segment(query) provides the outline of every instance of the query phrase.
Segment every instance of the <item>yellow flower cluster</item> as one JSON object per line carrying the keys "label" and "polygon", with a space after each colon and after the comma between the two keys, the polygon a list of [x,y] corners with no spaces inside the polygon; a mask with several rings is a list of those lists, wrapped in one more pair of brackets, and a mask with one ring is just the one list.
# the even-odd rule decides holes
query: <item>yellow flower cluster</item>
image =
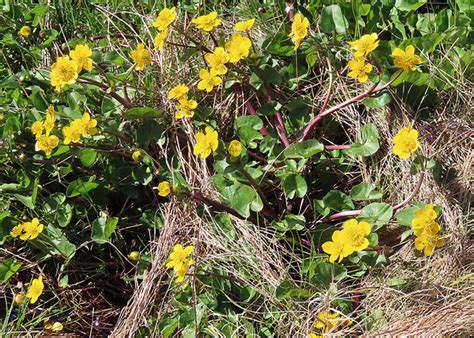
{"label": "yellow flower cluster", "polygon": [[166,265],[167,268],[173,268],[175,273],[177,277],[175,281],[177,283],[182,283],[190,267],[194,263],[192,258],[188,258],[194,250],[194,246],[188,246],[184,248],[181,244],[176,244],[173,248],[173,250],[169,256],[170,260]]}
{"label": "yellow flower cluster", "polygon": [[337,259],[339,263],[346,257],[350,255],[354,252],[364,250],[369,246],[369,242],[367,238],[371,231],[371,227],[369,223],[363,221],[359,222],[355,219],[350,219],[343,223],[343,229],[335,231],[332,235],[332,241],[325,242],[322,246],[323,251],[330,255],[329,262],[334,263]]}
{"label": "yellow flower cluster", "polygon": [[199,132],[195,135],[197,141],[194,147],[194,152],[193,150],[194,155],[198,155],[202,158],[206,158],[213,152],[218,149],[218,132],[209,127],[205,127],[205,133]]}
{"label": "yellow flower cluster", "polygon": [[168,27],[174,22],[177,16],[175,7],[170,8],[172,9],[165,8],[161,10],[156,19],[153,25],[159,32],[157,34],[154,39],[155,47],[158,51],[162,49],[166,40],[169,31]]}
{"label": "yellow flower cluster", "polygon": [[303,16],[299,13],[295,13],[289,36],[294,44],[294,49],[296,50],[300,47],[301,41],[308,35],[309,20]]}
{"label": "yellow flower cluster", "polygon": [[65,85],[75,83],[82,69],[89,71],[92,71],[92,61],[89,56],[92,56],[92,50],[86,45],[78,44],[76,48],[69,53],[69,56],[65,56],[59,57],[51,67],[51,73],[50,75],[51,85],[55,87],[57,92],[61,91]]}
{"label": "yellow flower cluster", "polygon": [[[330,311],[320,311],[317,316],[317,319],[314,325],[315,328],[319,330],[321,334],[330,333],[335,333],[341,329],[345,327],[350,326],[353,322],[349,319],[345,319],[341,317],[338,313]],[[307,338],[317,338],[322,336],[314,333],[310,333]]]}
{"label": "yellow flower cluster", "polygon": [[97,125],[97,120],[91,118],[89,113],[85,112],[81,119],[77,119],[72,122],[67,126],[63,127],[62,132],[64,136],[64,144],[77,143],[81,137],[86,137],[95,135],[98,131],[96,127]]}
{"label": "yellow flower cluster", "polygon": [[10,235],[14,238],[20,236],[18,237],[22,240],[32,240],[38,237],[38,236],[43,230],[44,229],[44,225],[40,223],[38,219],[34,218],[30,221],[32,222],[27,222],[20,224],[16,226],[10,231]]}
{"label": "yellow flower cluster", "polygon": [[348,66],[351,71],[347,75],[352,78],[357,78],[360,83],[365,83],[368,79],[368,75],[372,71],[373,67],[370,63],[366,63],[366,57],[378,47],[379,45],[378,37],[376,33],[363,35],[360,39],[347,43],[351,46],[351,50],[354,58],[348,62]]}
{"label": "yellow flower cluster", "polygon": [[437,214],[432,204],[429,204],[423,209],[416,210],[414,219],[412,220],[411,225],[414,231],[416,237],[415,242],[415,248],[420,251],[424,252],[425,256],[431,256],[435,248],[444,246],[444,240],[439,233],[441,229],[440,225],[436,222]]}
{"label": "yellow flower cluster", "polygon": [[410,126],[403,128],[395,135],[392,141],[393,145],[392,152],[400,158],[403,159],[409,158],[419,147],[418,135],[418,131],[414,129]]}
{"label": "yellow flower cluster", "polygon": [[131,59],[135,62],[135,70],[139,71],[143,70],[146,65],[151,64],[151,53],[145,48],[144,44],[140,43],[139,42],[136,49],[131,51],[129,55]]}
{"label": "yellow flower cluster", "polygon": [[183,84],[179,84],[171,89],[168,94],[168,99],[172,100],[173,99],[177,100],[179,104],[177,112],[175,114],[175,119],[180,119],[185,117],[192,118],[194,115],[194,111],[197,107],[197,101],[188,98],[189,87]]}
{"label": "yellow flower cluster", "polygon": [[59,141],[58,137],[54,135],[49,135],[54,128],[56,120],[56,113],[53,106],[51,104],[47,110],[45,119],[41,121],[34,122],[31,128],[32,133],[35,135],[36,141],[35,145],[36,151],[42,151],[48,156],[50,156],[52,152],[58,145]]}

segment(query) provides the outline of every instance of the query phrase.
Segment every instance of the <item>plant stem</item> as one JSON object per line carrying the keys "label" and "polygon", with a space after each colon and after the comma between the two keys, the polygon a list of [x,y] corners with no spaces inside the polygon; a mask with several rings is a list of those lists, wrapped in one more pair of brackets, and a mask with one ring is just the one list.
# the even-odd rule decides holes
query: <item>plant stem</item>
{"label": "plant stem", "polygon": [[352,146],[350,145],[326,145],[324,146],[325,150],[341,150],[348,149]]}
{"label": "plant stem", "polygon": [[251,185],[257,192],[262,200],[264,204],[266,209],[263,209],[262,212],[263,213],[275,220],[278,218],[278,217],[272,209],[265,195],[261,189],[252,177],[248,172],[248,171],[243,168],[238,169],[246,178]]}
{"label": "plant stem", "polygon": [[78,82],[97,86],[104,94],[108,94],[109,95],[120,103],[126,108],[129,109],[133,107],[133,105],[130,101],[125,98],[124,98],[117,94],[114,90],[110,90],[110,92],[106,91],[111,88],[106,84],[90,79],[86,79],[82,78],[84,79],[78,79]]}

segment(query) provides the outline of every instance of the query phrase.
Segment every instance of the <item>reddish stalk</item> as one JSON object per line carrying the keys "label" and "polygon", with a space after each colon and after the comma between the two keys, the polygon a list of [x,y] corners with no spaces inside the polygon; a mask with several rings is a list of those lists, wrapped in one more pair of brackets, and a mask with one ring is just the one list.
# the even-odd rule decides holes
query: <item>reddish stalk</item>
{"label": "reddish stalk", "polygon": [[348,145],[326,145],[324,146],[325,150],[341,150],[348,149],[352,146]]}
{"label": "reddish stalk", "polygon": [[[244,104],[248,112],[252,115],[257,116],[257,113],[255,109],[248,99],[246,97],[242,90],[242,95],[244,102]],[[262,135],[263,136],[265,137],[270,135],[268,131],[265,127],[263,127],[259,130]]]}

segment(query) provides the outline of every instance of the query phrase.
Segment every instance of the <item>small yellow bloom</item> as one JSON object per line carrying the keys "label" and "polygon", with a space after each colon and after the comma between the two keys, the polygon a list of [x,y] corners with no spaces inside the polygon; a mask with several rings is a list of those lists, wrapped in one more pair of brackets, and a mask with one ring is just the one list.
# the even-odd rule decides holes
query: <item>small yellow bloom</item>
{"label": "small yellow bloom", "polygon": [[132,153],[132,158],[135,164],[139,164],[141,161],[143,157],[143,155],[140,150],[137,150]]}
{"label": "small yellow bloom", "polygon": [[172,252],[170,254],[170,261],[167,262],[166,265],[167,268],[173,268],[177,276],[175,282],[179,283],[183,282],[186,275],[190,266],[193,265],[193,260],[190,258],[188,258],[194,250],[194,246],[188,246],[184,248],[181,244],[176,244],[173,248]]}
{"label": "small yellow bloom", "polygon": [[154,39],[155,49],[157,50],[161,50],[164,46],[165,41],[168,35],[168,29],[165,29],[164,31],[157,33],[157,34]]}
{"label": "small yellow bloom", "polygon": [[357,58],[363,57],[369,55],[373,51],[379,46],[378,36],[375,32],[371,34],[367,34],[363,35],[360,39],[348,43],[351,47],[354,57]]}
{"label": "small yellow bloom", "polygon": [[136,50],[132,50],[129,55],[130,55],[131,59],[135,62],[135,70],[140,71],[144,69],[145,65],[151,64],[151,53],[146,49],[145,48],[144,44],[139,43]]}
{"label": "small yellow bloom", "polygon": [[221,47],[217,47],[214,51],[213,53],[206,53],[205,58],[210,67],[212,72],[217,75],[221,75],[226,74],[228,70],[225,64],[230,61],[229,60],[230,56],[229,55],[225,50],[225,49]]}
{"label": "small yellow bloom", "polygon": [[350,247],[352,251],[360,251],[365,249],[369,246],[369,242],[367,238],[371,231],[371,227],[369,223],[363,221],[359,222],[355,219],[351,219],[343,222],[343,232],[345,237],[345,241],[346,241],[345,245]]}
{"label": "small yellow bloom", "polygon": [[360,83],[365,83],[368,79],[368,75],[372,70],[373,68],[371,64],[364,62],[366,61],[362,58],[357,58],[353,60],[350,60],[348,63],[349,69],[351,70],[348,74],[349,77],[353,78],[357,78]]}
{"label": "small yellow bloom", "polygon": [[183,84],[179,84],[171,89],[168,94],[168,98],[169,100],[173,99],[180,100],[184,98],[186,98],[187,94],[189,91],[189,87]]}
{"label": "small yellow bloom", "polygon": [[250,39],[240,34],[233,34],[230,40],[225,43],[225,49],[229,56],[228,62],[235,63],[248,57],[251,49],[252,43]]}
{"label": "small yellow bloom", "polygon": [[295,45],[294,49],[296,50],[299,48],[301,41],[308,35],[309,20],[303,16],[299,13],[296,13],[294,16],[293,22],[291,27],[291,31],[289,35],[292,41]]}
{"label": "small yellow bloom", "polygon": [[92,55],[92,50],[86,45],[78,44],[75,48],[75,49],[70,52],[69,55],[74,62],[76,62],[78,69],[77,71],[79,72],[83,69],[88,70],[86,71],[91,71],[93,66],[92,63],[92,59],[90,58]]}
{"label": "small yellow bloom", "polygon": [[323,333],[334,333],[338,331],[344,327],[352,325],[352,320],[342,318],[338,313],[330,311],[326,311],[322,310],[317,315],[317,319],[314,325],[316,329],[319,329]]}
{"label": "small yellow bloom", "polygon": [[44,125],[43,121],[35,121],[32,126],[31,129],[33,136],[34,134],[36,138],[37,137],[41,136],[45,128],[44,129]]}
{"label": "small yellow bloom", "polygon": [[408,126],[409,127],[402,128],[395,136],[392,141],[393,145],[392,152],[400,158],[403,159],[409,158],[419,147],[418,135],[418,131]]}
{"label": "small yellow bloom", "polygon": [[213,90],[214,86],[218,86],[222,83],[222,79],[218,76],[211,70],[212,71],[209,71],[205,69],[201,69],[199,72],[199,76],[201,80],[198,84],[198,89],[201,90],[205,90],[206,92],[210,92]]}
{"label": "small yellow bloom", "polygon": [[242,151],[242,147],[241,143],[237,140],[232,140],[229,145],[228,147],[228,151],[231,156],[234,157],[238,157],[241,155]]}
{"label": "small yellow bloom", "polygon": [[343,258],[351,254],[352,252],[346,248],[345,243],[345,239],[342,231],[336,230],[332,235],[332,241],[328,241],[322,244],[322,248],[324,252],[330,255],[329,262],[334,263],[337,259],[340,263]]}
{"label": "small yellow bloom", "polygon": [[74,84],[78,77],[78,67],[77,63],[71,60],[69,56],[64,56],[58,58],[55,63],[51,66],[51,70],[50,77],[51,85],[55,87],[57,92],[60,92],[65,85],[70,84]]}
{"label": "small yellow bloom", "polygon": [[172,9],[165,8],[161,10],[153,25],[156,28],[160,31],[163,31],[167,29],[169,25],[171,25],[175,20],[177,16],[175,7],[170,8]]}
{"label": "small yellow bloom", "polygon": [[245,21],[239,22],[235,24],[234,29],[236,31],[244,32],[247,31],[252,28],[256,20],[256,18]]}
{"label": "small yellow bloom", "polygon": [[76,143],[80,141],[81,135],[82,134],[80,129],[76,127],[75,128],[72,124],[67,126],[63,127],[62,131],[64,138],[63,144],[67,145],[71,143]]}
{"label": "small yellow bloom", "polygon": [[197,28],[209,32],[211,31],[221,23],[221,20],[216,18],[218,16],[217,12],[212,12],[207,15],[200,16],[196,18],[191,21],[193,24],[196,24]]}
{"label": "small yellow bloom", "polygon": [[169,182],[167,181],[163,181],[158,184],[158,195],[164,197],[168,196],[171,192],[171,186]]}
{"label": "small yellow bloom", "polygon": [[127,257],[132,261],[138,261],[140,257],[140,253],[137,251],[133,251],[129,253]]}
{"label": "small yellow bloom", "polygon": [[193,150],[194,155],[200,155],[201,158],[206,158],[213,152],[218,149],[218,132],[209,127],[205,127],[205,134],[199,131],[196,135],[197,142],[194,146],[194,152]]}
{"label": "small yellow bloom", "polygon": [[39,135],[41,136],[37,137],[35,147],[36,151],[42,151],[48,156],[50,156],[53,150],[58,146],[59,142],[59,140],[57,136],[51,135]]}
{"label": "small yellow bloom", "polygon": [[179,105],[178,110],[175,115],[175,119],[180,119],[185,117],[192,118],[194,115],[194,111],[197,107],[197,102],[194,100],[189,100],[186,98],[181,98],[183,99],[179,100]]}
{"label": "small yellow bloom", "polygon": [[53,332],[61,332],[63,329],[64,328],[62,323],[58,322],[54,322],[54,323],[48,320],[45,320],[44,324],[44,328]]}
{"label": "small yellow bloom", "polygon": [[57,117],[56,118],[56,113],[54,107],[55,106],[50,105],[47,110],[46,112],[46,116],[45,120],[43,124],[45,131],[45,132],[48,136],[50,133],[54,128]]}
{"label": "small yellow bloom", "polygon": [[436,220],[437,216],[437,214],[434,208],[433,204],[427,204],[425,208],[416,210],[415,213],[415,218],[412,219],[411,225],[414,230],[418,230],[426,228],[430,226]]}
{"label": "small yellow bloom", "polygon": [[33,304],[36,302],[42,293],[44,288],[44,284],[42,280],[42,275],[37,278],[32,280],[32,282],[28,290],[27,291],[26,297],[30,299],[30,303]]}
{"label": "small yellow bloom", "polygon": [[19,34],[24,37],[28,37],[31,33],[32,30],[31,27],[25,25],[24,27],[23,25],[19,31]]}
{"label": "small yellow bloom", "polygon": [[396,49],[392,52],[392,56],[394,59],[394,65],[399,68],[405,71],[412,71],[416,70],[417,66],[422,63],[421,57],[415,55],[415,50],[414,46],[410,45],[406,47],[405,51],[399,48],[394,48]]}
{"label": "small yellow bloom", "polygon": [[175,280],[176,283],[180,283],[184,282],[185,277],[191,265],[193,265],[193,260],[191,259],[186,259],[179,269],[175,268],[174,270],[176,274],[177,278]]}
{"label": "small yellow bloom", "polygon": [[97,125],[97,120],[91,118],[90,114],[86,112],[84,112],[81,120],[80,126],[82,127],[81,132],[83,137],[92,136],[98,133]]}
{"label": "small yellow bloom", "polygon": [[424,232],[421,236],[417,236],[415,240],[415,248],[420,251],[424,251],[422,252],[426,255],[424,256],[431,256],[434,251],[435,247],[441,247],[445,245],[444,239],[438,233],[434,233]]}
{"label": "small yellow bloom", "polygon": [[25,293],[20,293],[15,295],[14,300],[16,304],[21,304],[25,301],[26,297]]}

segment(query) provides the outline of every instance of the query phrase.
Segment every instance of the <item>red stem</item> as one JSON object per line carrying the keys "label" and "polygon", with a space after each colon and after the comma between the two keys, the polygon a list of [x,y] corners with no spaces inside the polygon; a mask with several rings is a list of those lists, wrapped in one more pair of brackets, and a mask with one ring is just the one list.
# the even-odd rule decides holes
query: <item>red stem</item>
{"label": "red stem", "polygon": [[323,147],[327,150],[339,150],[348,149],[352,146],[348,145],[326,145]]}

